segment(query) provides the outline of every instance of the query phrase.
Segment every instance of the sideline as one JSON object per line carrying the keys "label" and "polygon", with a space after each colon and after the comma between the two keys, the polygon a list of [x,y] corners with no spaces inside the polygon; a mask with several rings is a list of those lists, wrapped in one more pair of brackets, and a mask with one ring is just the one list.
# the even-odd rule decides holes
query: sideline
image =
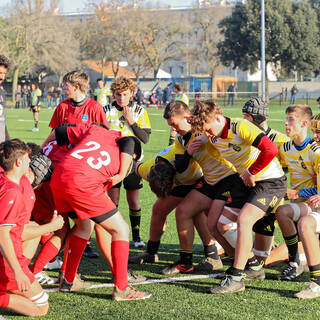
{"label": "sideline", "polygon": [[[133,286],[142,284],[144,285],[147,284],[162,283],[166,283],[183,281],[187,281],[199,279],[215,278],[219,275],[217,274],[209,274],[205,275],[199,275],[185,276],[168,278],[156,279],[150,279],[143,282],[134,283]],[[103,284],[93,285],[89,288],[85,290],[100,288],[107,287],[112,287],[115,285],[112,283],[107,283]],[[46,292],[57,292],[59,288],[51,288],[49,289],[45,289]]]}

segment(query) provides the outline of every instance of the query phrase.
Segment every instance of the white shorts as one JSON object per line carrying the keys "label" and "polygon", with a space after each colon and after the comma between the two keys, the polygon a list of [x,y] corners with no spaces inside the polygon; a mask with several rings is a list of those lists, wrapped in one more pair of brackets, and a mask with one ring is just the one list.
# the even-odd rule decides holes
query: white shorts
{"label": "white shorts", "polygon": [[311,213],[308,214],[312,216],[313,216],[316,222],[316,233],[320,233],[320,213],[315,212],[311,212]]}

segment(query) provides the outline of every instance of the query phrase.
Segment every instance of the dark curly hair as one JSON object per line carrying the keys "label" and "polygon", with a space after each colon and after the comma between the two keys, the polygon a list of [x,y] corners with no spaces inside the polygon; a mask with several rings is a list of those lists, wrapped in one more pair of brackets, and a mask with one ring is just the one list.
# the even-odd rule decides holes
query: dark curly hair
{"label": "dark curly hair", "polygon": [[111,87],[112,95],[113,95],[117,92],[119,92],[124,91],[129,89],[132,93],[135,93],[136,87],[136,85],[134,81],[129,78],[122,76],[118,76],[111,85]]}
{"label": "dark curly hair", "polygon": [[220,115],[224,114],[219,104],[212,100],[202,101],[197,100],[199,101],[196,101],[193,109],[192,110],[192,115],[190,119],[189,118],[189,122],[191,125],[193,130],[197,133],[202,133],[204,124],[206,123],[216,115]]}
{"label": "dark curly hair", "polygon": [[4,66],[7,69],[9,69],[11,64],[9,60],[6,56],[0,54],[0,66]]}
{"label": "dark curly hair", "polygon": [[174,167],[168,162],[166,161],[164,162],[160,162],[155,164],[151,169],[148,175],[148,179],[151,190],[160,198],[164,198],[170,195],[173,186],[175,171]]}

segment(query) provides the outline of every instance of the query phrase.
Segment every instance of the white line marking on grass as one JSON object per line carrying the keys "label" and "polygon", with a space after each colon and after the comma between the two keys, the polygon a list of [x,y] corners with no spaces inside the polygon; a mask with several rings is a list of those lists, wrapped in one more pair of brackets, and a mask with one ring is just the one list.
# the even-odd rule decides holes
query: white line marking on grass
{"label": "white line marking on grass", "polygon": [[[147,284],[162,283],[166,283],[183,281],[187,281],[199,279],[215,278],[219,275],[217,274],[209,274],[205,275],[199,275],[185,276],[168,278],[156,279],[152,279],[142,282],[134,283],[133,285]],[[115,285],[112,283],[103,283],[105,284],[92,285],[89,289],[101,288],[106,287],[112,287]],[[45,289],[46,292],[56,292],[60,289],[56,288],[52,288],[48,289]]]}
{"label": "white line marking on grass", "polygon": [[159,113],[156,114],[152,113],[148,113],[148,115],[157,116],[162,116],[162,114],[157,114]]}
{"label": "white line marking on grass", "polygon": [[169,130],[157,129],[152,129],[152,131],[159,132],[169,132]]}
{"label": "white line marking on grass", "polygon": [[[34,120],[24,119],[19,119],[16,121],[23,122],[34,122]],[[39,123],[44,123],[48,124],[50,122],[48,121],[39,121]]]}
{"label": "white line marking on grass", "polygon": [[6,320],[8,319],[0,315],[0,320]]}

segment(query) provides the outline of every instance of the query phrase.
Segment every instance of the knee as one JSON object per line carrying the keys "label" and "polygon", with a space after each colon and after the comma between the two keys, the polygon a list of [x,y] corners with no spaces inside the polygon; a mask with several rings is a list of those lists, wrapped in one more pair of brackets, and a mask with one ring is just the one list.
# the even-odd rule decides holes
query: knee
{"label": "knee", "polygon": [[305,216],[301,218],[298,223],[298,228],[299,234],[302,234],[311,232],[315,231],[314,228],[314,218],[311,216]]}

